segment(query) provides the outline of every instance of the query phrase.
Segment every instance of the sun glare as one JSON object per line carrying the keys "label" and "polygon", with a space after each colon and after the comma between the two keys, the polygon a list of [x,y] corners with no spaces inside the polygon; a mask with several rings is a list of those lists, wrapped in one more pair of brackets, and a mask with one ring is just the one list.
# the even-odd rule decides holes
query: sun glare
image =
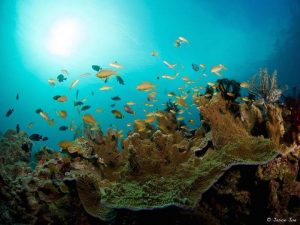
{"label": "sun glare", "polygon": [[83,33],[85,33],[81,30],[83,29],[82,25],[77,21],[73,20],[63,20],[65,21],[60,21],[54,24],[50,29],[50,33],[47,39],[46,44],[47,49],[48,48],[49,52],[55,55],[60,56],[68,57],[78,49],[83,40]]}

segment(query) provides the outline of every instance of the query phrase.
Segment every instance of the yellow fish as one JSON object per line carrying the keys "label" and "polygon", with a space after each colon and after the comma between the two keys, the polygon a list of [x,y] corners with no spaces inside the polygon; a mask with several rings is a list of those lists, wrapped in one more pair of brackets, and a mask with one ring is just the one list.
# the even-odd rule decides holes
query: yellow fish
{"label": "yellow fish", "polygon": [[212,67],[210,71],[213,73],[214,73],[219,76],[221,76],[220,72],[222,71],[220,70],[227,70],[227,69],[223,64],[219,64],[217,65]]}
{"label": "yellow fish", "polygon": [[192,125],[196,123],[195,122],[193,119],[190,119],[189,121],[188,119],[188,123]]}
{"label": "yellow fish", "polygon": [[30,129],[33,128],[34,123],[32,122],[31,122],[26,126]]}
{"label": "yellow fish", "polygon": [[187,107],[187,103],[185,101],[183,97],[179,97],[177,101],[178,104],[184,107]]}
{"label": "yellow fish", "polygon": [[67,96],[59,96],[61,97],[57,98],[57,101],[60,102],[66,102],[67,100]]}
{"label": "yellow fish", "polygon": [[177,64],[170,64],[169,62],[165,61],[162,62],[169,68],[172,69],[174,69]]}
{"label": "yellow fish", "polygon": [[112,112],[111,110],[112,114],[114,114],[116,118],[120,119],[124,117],[122,113],[118,110],[112,110]]}
{"label": "yellow fish", "polygon": [[70,90],[74,88],[77,84],[79,82],[78,78],[77,80],[74,80],[71,84],[70,86]]}
{"label": "yellow fish", "polygon": [[99,78],[107,78],[113,75],[117,74],[117,71],[104,69],[105,70],[101,70],[95,75]]}
{"label": "yellow fish", "polygon": [[152,51],[151,54],[151,56],[155,57],[158,56],[158,52],[156,51]]}
{"label": "yellow fish", "polygon": [[48,79],[48,82],[50,86],[54,86],[56,82],[56,80],[54,79]]}
{"label": "yellow fish", "polygon": [[177,40],[181,40],[179,41],[189,44],[189,41],[185,38],[181,36],[177,38],[179,39]]}
{"label": "yellow fish", "polygon": [[103,109],[102,108],[98,108],[97,107],[96,112],[99,113],[103,112]]}
{"label": "yellow fish", "polygon": [[247,82],[242,82],[241,84],[240,82],[240,87],[245,88],[249,88],[249,83]]}
{"label": "yellow fish", "polygon": [[135,105],[136,103],[132,101],[130,101],[125,104],[132,106],[130,105]]}
{"label": "yellow fish", "polygon": [[112,86],[103,86],[98,89],[101,91],[111,90],[112,88]]}
{"label": "yellow fish", "polygon": [[120,69],[124,67],[115,61],[114,63],[111,63],[108,65],[116,69]]}
{"label": "yellow fish", "polygon": [[57,110],[57,115],[64,119],[66,119],[67,115],[67,111],[63,110],[59,110],[58,112]]}
{"label": "yellow fish", "polygon": [[148,91],[156,87],[154,86],[156,85],[153,85],[149,82],[144,82],[140,84],[136,87],[137,90],[142,91]]}
{"label": "yellow fish", "polygon": [[182,116],[181,116],[176,119],[179,121],[183,121],[185,118]]}
{"label": "yellow fish", "polygon": [[85,114],[82,118],[82,119],[85,123],[92,124],[96,124],[96,120],[95,119],[92,115],[88,114]]}
{"label": "yellow fish", "polygon": [[145,119],[146,124],[147,123],[151,123],[155,122],[156,118],[155,116],[151,116]]}

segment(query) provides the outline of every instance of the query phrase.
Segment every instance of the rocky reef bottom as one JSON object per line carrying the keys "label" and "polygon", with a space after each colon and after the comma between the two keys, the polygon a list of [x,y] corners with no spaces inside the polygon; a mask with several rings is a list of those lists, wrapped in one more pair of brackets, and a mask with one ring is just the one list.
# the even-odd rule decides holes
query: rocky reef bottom
{"label": "rocky reef bottom", "polygon": [[[298,139],[288,145],[285,135],[290,128],[283,119],[282,108],[278,105],[269,105],[262,110],[252,105],[239,105],[237,110],[232,111],[232,103],[225,101],[219,94],[209,99],[203,96],[194,97],[203,118],[202,126],[194,130],[178,129],[174,115],[169,112],[158,112],[158,129],[142,122],[121,141],[122,149],[118,149],[118,131],[108,130],[106,134],[86,128],[86,135],[73,141],[63,141],[59,143],[60,151],[54,151],[45,147],[35,154],[37,165],[32,169],[30,159],[32,143],[26,133],[9,130],[0,138],[0,224],[80,224],[84,225],[99,224],[170,224],[243,225],[288,223],[293,224],[300,224],[300,175],[299,171],[300,149]],[[256,129],[258,122],[260,129]]]}

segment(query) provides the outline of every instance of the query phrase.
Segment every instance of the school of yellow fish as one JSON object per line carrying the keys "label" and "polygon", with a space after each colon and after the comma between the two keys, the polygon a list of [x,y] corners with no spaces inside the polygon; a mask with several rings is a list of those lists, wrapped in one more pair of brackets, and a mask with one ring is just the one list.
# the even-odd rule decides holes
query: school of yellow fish
{"label": "school of yellow fish", "polygon": [[[127,127],[131,127],[134,125],[137,130],[143,131],[147,128],[147,124],[152,124],[157,122],[158,118],[167,116],[166,114],[159,110],[157,103],[159,101],[157,93],[161,93],[158,83],[160,78],[170,83],[165,90],[165,95],[171,102],[177,106],[178,110],[170,109],[170,113],[174,114],[178,114],[177,121],[185,121],[191,125],[195,125],[196,121],[192,117],[192,110],[196,108],[195,103],[191,100],[205,90],[205,87],[197,83],[203,79],[209,79],[210,77],[215,80],[213,75],[222,76],[223,71],[229,70],[225,65],[221,64],[213,65],[207,72],[207,65],[202,63],[198,64],[193,64],[193,68],[197,75],[188,76],[183,70],[185,66],[179,63],[171,62],[166,59],[162,60],[160,55],[155,49],[149,54],[161,63],[171,72],[154,77],[150,77],[146,80],[136,85],[135,90],[138,92],[146,92],[144,103],[137,103],[133,99],[127,100],[122,109],[112,109],[111,113],[114,118],[119,119],[124,119],[127,115],[131,117],[132,122],[127,122]],[[125,67],[116,61],[114,61],[107,66],[107,68],[100,69],[96,72],[95,77],[99,78],[102,84],[98,90],[101,91],[109,91],[114,92],[115,87],[106,84],[106,82],[114,77],[120,78],[120,72]],[[91,131],[99,129],[98,123],[93,115],[89,113],[85,113],[81,118],[84,123],[90,126]],[[79,84],[81,79],[91,76],[93,73],[83,73],[71,82],[69,87],[70,91],[74,89]],[[180,35],[175,41],[175,47],[180,47],[191,44],[189,40]],[[82,106],[88,99],[77,100],[74,103],[79,113],[90,108],[90,106]],[[51,119],[46,112],[42,111],[38,114],[50,125],[54,125],[54,119]],[[145,118],[136,118],[135,110],[131,107],[143,108]],[[57,116],[64,120],[68,117],[68,111],[61,109],[56,111]],[[54,99],[62,103],[68,101],[68,95],[61,95]],[[65,140],[57,144],[63,148],[73,145],[72,142]],[[52,87],[57,86],[57,80],[49,77],[48,84]],[[217,84],[209,80],[206,84],[214,89],[217,88]],[[249,82],[240,82],[240,88],[249,88]],[[74,131],[76,127],[75,121],[73,119],[68,129]],[[178,80],[182,85],[178,87],[176,91],[174,85],[173,80]],[[105,112],[101,106],[95,109],[96,114]],[[61,73],[66,76],[71,76],[67,69],[62,69]],[[246,102],[250,100],[246,97],[241,97],[240,100]],[[31,122],[27,125],[30,129],[35,125]],[[120,100],[120,96],[115,96],[114,99],[116,101]],[[164,125],[160,124],[159,129],[165,129]],[[205,97],[211,97],[211,94],[207,93]],[[116,104],[111,104],[111,107],[115,107]],[[233,93],[227,93],[229,97]],[[171,92],[166,89],[173,89]],[[160,104],[165,107],[167,104]],[[158,81],[154,81],[155,77]],[[125,115],[121,112],[124,111]]]}

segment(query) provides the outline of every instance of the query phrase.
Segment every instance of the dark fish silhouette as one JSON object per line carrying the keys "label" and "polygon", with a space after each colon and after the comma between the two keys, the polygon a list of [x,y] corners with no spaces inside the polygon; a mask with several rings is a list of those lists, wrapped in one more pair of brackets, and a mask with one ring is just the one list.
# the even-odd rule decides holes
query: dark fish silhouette
{"label": "dark fish silhouette", "polygon": [[30,140],[35,141],[40,141],[42,138],[42,136],[38,134],[35,133],[35,134],[30,135],[29,138]]}
{"label": "dark fish silhouette", "polygon": [[98,72],[99,71],[103,69],[99,66],[97,65],[92,65],[92,69]]}
{"label": "dark fish silhouette", "polygon": [[43,110],[39,108],[39,110],[38,108],[35,112],[38,114],[42,112],[43,112]]}
{"label": "dark fish silhouette", "polygon": [[67,79],[63,74],[59,74],[57,77],[58,82],[63,82],[64,80],[68,80]]}
{"label": "dark fish silhouette", "polygon": [[192,64],[192,67],[194,71],[199,71],[199,66],[196,64]]}
{"label": "dark fish silhouette", "polygon": [[61,97],[60,95],[56,95],[52,98],[55,100],[56,100]]}
{"label": "dark fish silhouette", "polygon": [[17,93],[16,98],[16,100],[19,100],[19,93]]}
{"label": "dark fish silhouette", "polygon": [[111,98],[112,100],[117,101],[121,100],[122,99],[118,96],[115,96]]}
{"label": "dark fish silhouette", "polygon": [[60,126],[59,129],[60,131],[64,131],[68,130],[68,127],[66,126]]}
{"label": "dark fish silhouette", "polygon": [[74,106],[79,106],[85,104],[81,101],[74,101]]}
{"label": "dark fish silhouette", "polygon": [[44,137],[43,136],[42,141],[47,141],[48,139],[48,137]]}
{"label": "dark fish silhouette", "polygon": [[79,90],[77,88],[76,95],[76,99],[78,99],[79,94]]}
{"label": "dark fish silhouette", "polygon": [[18,123],[16,126],[16,132],[19,133],[20,131],[20,125]]}
{"label": "dark fish silhouette", "polygon": [[91,108],[91,106],[87,105],[86,105],[82,107],[81,110],[82,111],[83,111],[87,110]]}
{"label": "dark fish silhouette", "polygon": [[7,117],[11,116],[14,111],[14,109],[12,108],[10,109],[6,112],[6,117]]}
{"label": "dark fish silhouette", "polygon": [[111,104],[110,107],[112,107],[112,108],[116,106],[116,104]]}
{"label": "dark fish silhouette", "polygon": [[124,82],[124,81],[121,76],[116,76],[117,81],[122,85],[126,84]]}

